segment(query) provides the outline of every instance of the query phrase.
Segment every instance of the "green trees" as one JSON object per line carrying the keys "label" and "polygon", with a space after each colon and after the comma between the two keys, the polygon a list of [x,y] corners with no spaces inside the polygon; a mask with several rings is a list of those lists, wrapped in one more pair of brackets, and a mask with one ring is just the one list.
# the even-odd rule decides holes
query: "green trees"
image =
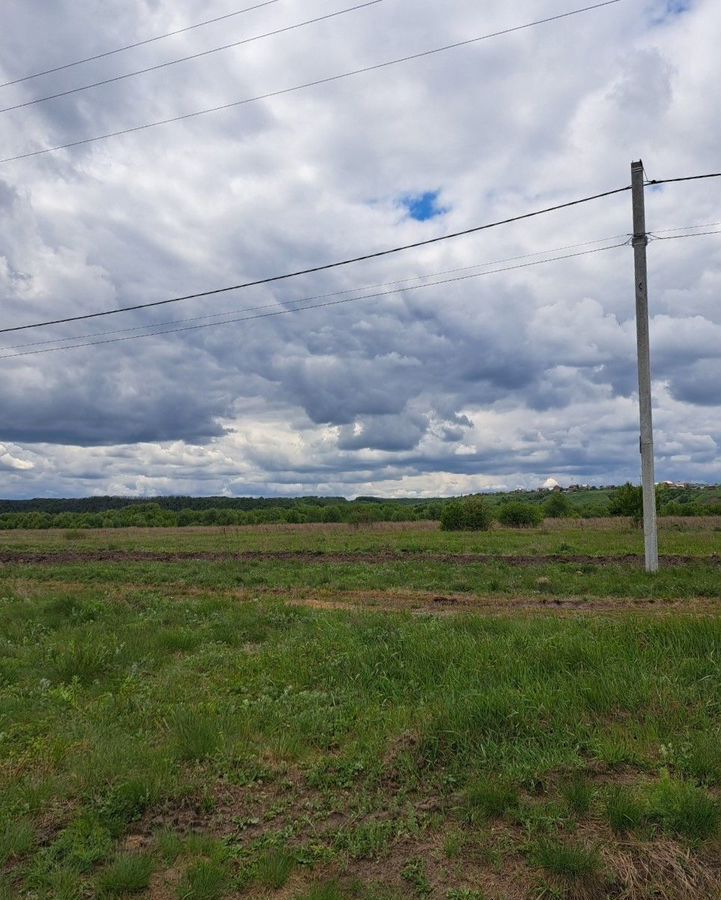
{"label": "green trees", "polygon": [[492,523],[492,516],[490,511],[482,498],[478,496],[473,496],[450,502],[444,505],[440,518],[441,530],[489,530]]}

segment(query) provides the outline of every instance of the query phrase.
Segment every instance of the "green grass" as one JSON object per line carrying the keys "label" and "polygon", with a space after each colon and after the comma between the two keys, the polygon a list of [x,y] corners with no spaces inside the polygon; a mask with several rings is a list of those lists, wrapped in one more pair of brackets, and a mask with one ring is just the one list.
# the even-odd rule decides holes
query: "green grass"
{"label": "green grass", "polygon": [[36,840],[35,830],[31,822],[22,819],[5,823],[0,832],[0,866],[4,866],[9,861],[27,855],[34,847]]}
{"label": "green grass", "polygon": [[531,858],[536,864],[552,874],[566,878],[573,879],[585,878],[596,875],[600,870],[601,864],[598,852],[594,849],[580,844],[546,840],[538,843],[531,853]]}
{"label": "green grass", "polygon": [[643,789],[614,786],[608,789],[606,797],[606,811],[610,825],[617,833],[652,828],[666,833],[672,836],[685,838],[691,841],[701,841],[718,835],[721,822],[721,807],[717,799],[696,784],[664,774],[659,781],[645,785]]}
{"label": "green grass", "polygon": [[98,878],[98,888],[101,896],[112,897],[120,897],[143,892],[149,885],[154,866],[152,858],[143,855],[125,854],[119,856],[101,872]]}
{"label": "green grass", "polygon": [[570,812],[577,817],[585,817],[590,810],[594,795],[594,790],[592,784],[587,778],[580,774],[577,774],[561,784],[561,794],[567,805]]}
{"label": "green grass", "polygon": [[295,859],[290,853],[281,848],[269,848],[259,856],[256,866],[255,875],[256,882],[265,887],[277,890],[285,885],[295,867]]}
{"label": "green grass", "polygon": [[343,890],[336,880],[314,884],[305,892],[299,896],[298,900],[346,900],[348,895]]}
{"label": "green grass", "polygon": [[180,900],[219,900],[229,889],[227,870],[221,863],[211,860],[202,860],[190,866],[183,880],[178,889],[177,895]]}
{"label": "green grass", "polygon": [[654,786],[649,795],[649,817],[651,821],[658,822],[663,829],[672,834],[698,841],[718,835],[721,818],[721,808],[717,800],[706,791],[691,783],[665,776]]}
{"label": "green grass", "polygon": [[469,823],[473,824],[501,817],[507,812],[516,808],[519,800],[518,793],[516,789],[498,777],[487,777],[473,782],[466,792],[464,800],[464,817]]}
{"label": "green grass", "polygon": [[195,761],[209,758],[218,747],[221,741],[221,735],[219,723],[217,717],[202,710],[192,707],[184,707],[173,711],[170,724],[175,753],[179,760],[188,761]]}
{"label": "green grass", "polygon": [[[211,590],[280,591],[377,591],[410,590],[444,593],[466,593],[504,597],[544,597],[550,600],[571,596],[577,598],[612,597],[661,601],[688,597],[721,598],[721,586],[718,563],[701,559],[691,564],[662,569],[656,576],[647,574],[640,567],[621,561],[600,565],[572,562],[553,562],[516,566],[504,561],[463,564],[401,557],[376,563],[335,561],[322,557],[315,562],[297,562],[286,560],[256,560],[241,565],[231,562],[128,562],[124,564],[99,562],[60,564],[51,568],[46,566],[7,566],[0,568],[0,581],[28,577],[48,582],[51,590],[53,581],[104,585],[112,590],[125,583],[169,590],[191,586]],[[77,648],[61,652],[55,666],[54,677],[68,681],[76,672],[83,681],[89,682],[113,663],[106,647],[90,649],[84,657]]]}
{"label": "green grass", "polygon": [[647,808],[645,803],[638,795],[637,790],[619,785],[614,785],[608,789],[605,799],[606,814],[611,827],[615,832],[624,833],[641,827],[647,819]]}
{"label": "green grass", "polygon": [[[492,580],[499,595],[556,597],[584,583],[583,595],[688,597],[705,586],[719,593],[718,563],[709,561],[669,570],[654,580],[623,563],[587,571],[561,563],[516,567],[500,563],[469,566],[421,559],[427,549],[469,552],[477,544],[533,552],[558,540],[558,532],[448,538],[432,531],[368,533],[361,530],[310,535],[257,533],[241,540],[292,545],[308,542],[399,547],[399,558],[376,564],[201,561],[0,567],[0,859],[10,895],[69,898],[131,893],[134,875],[175,871],[178,898],[211,898],[242,889],[281,889],[291,876],[310,897],[424,896],[441,890],[429,860],[441,861],[447,889],[468,890],[465,871],[496,873],[522,853],[549,878],[600,878],[597,856],[578,835],[599,828],[646,843],[661,835],[679,843],[679,853],[703,860],[719,833],[721,682],[721,617],[708,614],[529,616],[446,615],[315,609],[286,602],[288,590],[357,588],[488,592]],[[637,536],[577,530],[568,543],[619,547]],[[388,885],[355,884],[354,875],[385,863],[394,874]],[[129,834],[156,835],[142,856],[127,855]],[[208,547],[207,535],[172,535],[167,541]],[[91,531],[81,545],[92,548],[102,539]]]}

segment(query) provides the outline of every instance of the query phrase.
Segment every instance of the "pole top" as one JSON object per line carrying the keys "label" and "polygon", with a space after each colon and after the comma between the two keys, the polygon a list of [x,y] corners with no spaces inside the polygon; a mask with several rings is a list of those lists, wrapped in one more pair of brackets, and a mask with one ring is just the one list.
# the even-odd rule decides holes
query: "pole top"
{"label": "pole top", "polygon": [[631,165],[633,169],[634,168],[639,168],[643,169],[643,161],[639,159],[638,161],[632,161]]}

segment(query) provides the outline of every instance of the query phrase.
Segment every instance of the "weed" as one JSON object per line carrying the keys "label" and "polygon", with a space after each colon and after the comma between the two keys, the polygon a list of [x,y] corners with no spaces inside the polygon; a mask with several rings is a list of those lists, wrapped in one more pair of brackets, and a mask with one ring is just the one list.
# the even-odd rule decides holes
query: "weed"
{"label": "weed", "polygon": [[600,867],[600,861],[597,851],[582,845],[574,844],[566,844],[553,840],[546,840],[538,843],[532,851],[531,858],[538,865],[555,875],[572,879],[588,877],[597,873]]}
{"label": "weed", "polygon": [[176,758],[185,761],[196,761],[204,759],[212,755],[219,747],[221,740],[221,736],[217,717],[202,712],[191,708],[179,708],[173,715],[171,722]]}
{"label": "weed", "polygon": [[570,811],[575,815],[579,817],[585,816],[589,811],[594,793],[593,788],[589,781],[581,775],[577,775],[561,785],[561,793]]}
{"label": "weed", "polygon": [[462,852],[466,844],[466,837],[461,831],[455,830],[451,830],[446,833],[444,837],[444,854],[449,859],[457,858]]}
{"label": "weed", "polygon": [[178,900],[219,900],[224,894],[228,885],[227,873],[224,866],[216,861],[208,860],[201,860],[189,868],[185,874],[184,878],[178,889]]}
{"label": "weed", "polygon": [[258,883],[268,888],[279,889],[285,885],[295,866],[295,858],[282,848],[269,848],[260,855],[256,864],[255,876]]}
{"label": "weed", "polygon": [[87,895],[86,888],[82,878],[75,869],[66,867],[55,868],[48,873],[46,881],[47,889],[47,895],[55,900],[80,900]]}
{"label": "weed", "polygon": [[485,778],[476,780],[466,791],[463,811],[465,820],[472,824],[500,817],[509,811],[517,807],[519,798],[516,789],[501,779]]}
{"label": "weed", "polygon": [[38,861],[42,869],[46,870],[55,863],[60,863],[72,868],[79,872],[88,872],[98,863],[106,859],[112,849],[112,838],[108,829],[92,816],[81,816],[68,826],[46,850]]}
{"label": "weed", "polygon": [[624,786],[614,785],[607,790],[605,797],[605,807],[609,823],[614,831],[621,833],[637,829],[645,822],[647,811],[647,806],[638,796],[636,792]]}
{"label": "weed", "polygon": [[341,830],[336,836],[335,844],[336,848],[347,852],[352,859],[365,859],[376,858],[384,854],[395,835],[395,827],[393,823],[388,821],[373,821],[359,825],[354,828]]}
{"label": "weed", "polygon": [[115,897],[142,892],[148,887],[154,866],[152,858],[148,856],[132,854],[119,855],[98,877],[98,886],[101,894],[110,897]]}
{"label": "weed", "polygon": [[8,822],[0,829],[0,867],[4,866],[9,860],[18,858],[30,853],[35,844],[35,831],[31,823],[25,819],[14,822]]}
{"label": "weed", "polygon": [[651,820],[657,822],[667,831],[697,841],[707,839],[718,833],[721,814],[718,802],[705,791],[690,783],[672,779],[665,775],[649,794],[649,816]]}
{"label": "weed", "polygon": [[401,877],[414,887],[417,897],[424,897],[429,896],[432,892],[431,886],[427,874],[425,861],[419,857],[408,862],[404,867],[401,873]]}
{"label": "weed", "polygon": [[329,881],[312,885],[307,892],[299,896],[298,900],[346,900],[348,895],[344,892],[336,881]]}
{"label": "weed", "polygon": [[163,829],[155,834],[154,839],[158,852],[166,863],[172,863],[184,852],[184,846],[183,839],[175,832],[170,829]]}
{"label": "weed", "polygon": [[146,779],[138,777],[118,785],[111,790],[99,807],[99,816],[107,825],[112,832],[118,834],[122,832],[127,824],[140,818],[146,810],[159,799],[160,793],[158,784],[154,778]]}
{"label": "weed", "polygon": [[687,774],[705,784],[721,786],[721,736],[717,733],[703,733],[695,736],[686,748],[680,768]]}
{"label": "weed", "polygon": [[156,645],[159,650],[171,653],[190,652],[199,644],[199,638],[196,633],[184,628],[165,629],[159,633],[156,639]]}
{"label": "weed", "polygon": [[51,657],[50,666],[50,671],[56,681],[67,684],[75,681],[84,686],[90,684],[108,671],[113,659],[113,651],[99,642],[88,638],[72,640],[66,645],[57,648]]}

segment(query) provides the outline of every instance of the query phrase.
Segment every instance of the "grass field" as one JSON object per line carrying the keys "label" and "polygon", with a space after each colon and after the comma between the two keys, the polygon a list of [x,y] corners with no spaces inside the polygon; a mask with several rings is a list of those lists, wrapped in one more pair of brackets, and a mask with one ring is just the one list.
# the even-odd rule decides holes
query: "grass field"
{"label": "grass field", "polygon": [[642,571],[642,535],[621,521],[549,522],[539,530],[452,534],[426,523],[355,528],[343,525],[0,533],[0,898],[152,897],[197,900],[226,897],[370,898],[721,898],[721,519],[667,520],[661,534],[662,571],[654,578]]}

